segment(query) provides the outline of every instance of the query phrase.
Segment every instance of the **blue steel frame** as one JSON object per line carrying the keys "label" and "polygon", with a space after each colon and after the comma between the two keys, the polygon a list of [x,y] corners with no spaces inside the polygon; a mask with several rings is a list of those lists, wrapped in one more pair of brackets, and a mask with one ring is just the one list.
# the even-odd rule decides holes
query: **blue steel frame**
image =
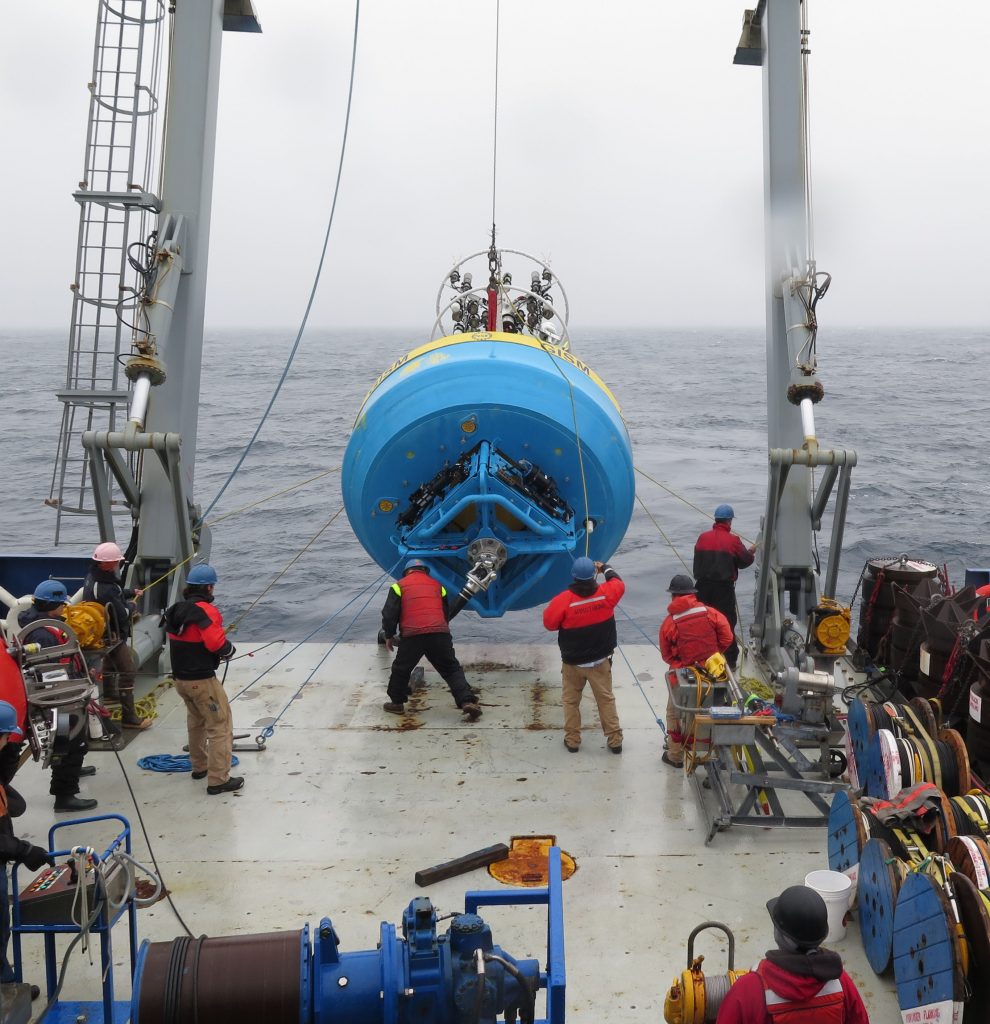
{"label": "blue steel frame", "polygon": [[553,845],[549,852],[549,873],[548,886],[529,890],[516,889],[495,891],[475,890],[465,893],[465,913],[476,914],[481,906],[548,905],[547,971],[540,976],[540,985],[547,990],[547,1016],[534,1024],[564,1024],[566,984],[562,887],[561,852],[559,847]]}
{"label": "blue steel frame", "polygon": [[[102,1003],[104,1024],[115,1021],[112,942],[111,929],[126,911],[128,915],[128,928],[130,943],[131,977],[134,976],[138,949],[136,907],[132,893],[112,917],[107,916],[105,902],[101,914],[90,931],[100,935],[100,962],[103,996]],[[21,934],[39,933],[44,935],[47,993],[50,1000],[57,986],[58,968],[55,941],[56,934],[79,934],[80,927],[70,924],[23,925],[20,919],[20,895],[17,883],[17,864],[12,869],[11,901],[12,917],[12,941],[14,957],[13,967],[16,981],[23,981],[22,969]],[[119,821],[124,827],[102,854],[94,854],[95,863],[101,863],[123,844],[125,853],[131,854],[131,827],[129,821],[121,815],[110,814],[59,822],[49,829],[48,846],[54,857],[70,856],[71,850],[55,850],[55,835],[60,829],[104,821]]]}

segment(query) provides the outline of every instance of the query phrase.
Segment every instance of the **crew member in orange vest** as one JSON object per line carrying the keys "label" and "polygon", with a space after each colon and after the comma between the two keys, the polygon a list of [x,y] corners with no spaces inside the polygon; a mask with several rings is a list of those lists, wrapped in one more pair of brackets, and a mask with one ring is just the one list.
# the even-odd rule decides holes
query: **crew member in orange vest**
{"label": "crew member in orange vest", "polygon": [[974,610],[973,615],[973,620],[979,622],[990,614],[990,585],[986,585],[976,589],[975,596],[980,599],[979,603]]}
{"label": "crew member in orange vest", "polygon": [[382,626],[386,649],[393,652],[397,628],[399,632],[398,652],[392,665],[387,691],[389,700],[382,705],[386,712],[402,715],[410,693],[409,681],[413,670],[424,656],[446,682],[457,706],[471,722],[481,718],[482,711],[454,651],[448,622],[460,612],[470,599],[470,595],[464,591],[449,603],[446,588],[430,575],[429,565],[419,559],[412,559],[406,563],[403,577],[391,586],[382,613]]}
{"label": "crew member in orange vest", "polygon": [[768,952],[757,968],[734,983],[722,1003],[716,1019],[717,1024],[869,1024],[869,1017],[854,982],[844,970],[839,954],[821,947],[828,934],[827,910],[823,898],[807,886],[791,886],[766,904],[774,925],[774,938],[778,948]]}

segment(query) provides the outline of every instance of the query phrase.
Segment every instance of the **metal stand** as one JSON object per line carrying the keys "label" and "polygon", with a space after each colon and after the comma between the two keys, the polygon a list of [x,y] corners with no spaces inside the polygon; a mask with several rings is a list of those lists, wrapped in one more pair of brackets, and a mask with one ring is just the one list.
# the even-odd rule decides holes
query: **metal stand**
{"label": "metal stand", "polygon": [[[719,717],[718,703],[741,703],[741,693],[730,673],[724,681],[705,677],[700,687],[694,668],[670,671],[667,678],[673,704],[682,723],[682,732],[691,739],[685,748],[685,765],[694,782],[708,827],[706,845],[710,844],[716,834],[734,825],[795,828],[820,827],[828,824],[829,803],[824,797],[848,789],[844,783],[828,780],[828,728],[825,724],[781,723],[774,717],[755,715]],[[802,816],[785,812],[779,794],[782,790],[800,793],[812,804],[815,814]],[[815,743],[821,752],[818,763],[808,761],[798,744]],[[717,801],[716,813],[710,813],[704,790],[710,789]],[[702,759],[697,756],[696,748],[703,743],[710,747]],[[704,780],[693,766],[705,768]]]}
{"label": "metal stand", "polygon": [[[133,979],[138,950],[136,905],[133,891],[127,892],[122,904],[111,912],[108,906],[107,894],[94,885],[94,895],[103,901],[100,913],[89,930],[100,937],[100,972],[102,980],[102,1001],[95,1002],[54,1002],[45,1020],[52,1024],[78,1024],[82,1022],[109,1024],[125,1024],[130,1018],[130,1002],[114,1002],[112,928],[126,912],[130,952],[130,972]],[[72,921],[26,924],[22,920],[21,896],[17,884],[17,864],[12,869],[12,906],[13,968],[17,982],[23,981],[21,936],[25,934],[42,934],[44,938],[47,996],[52,1001],[58,983],[59,965],[55,941],[58,934],[77,935],[82,929]],[[60,829],[104,821],[119,821],[123,828],[103,853],[94,857],[96,863],[106,862],[121,846],[126,854],[131,854],[131,828],[129,822],[120,815],[111,814],[65,821],[50,827],[48,844],[55,857],[70,856],[71,850],[56,850],[55,836]]]}

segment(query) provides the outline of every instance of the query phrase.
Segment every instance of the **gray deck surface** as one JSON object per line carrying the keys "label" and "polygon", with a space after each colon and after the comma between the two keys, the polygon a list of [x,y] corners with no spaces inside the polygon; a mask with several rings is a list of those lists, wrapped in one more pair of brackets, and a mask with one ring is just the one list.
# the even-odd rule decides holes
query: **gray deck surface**
{"label": "gray deck surface", "polygon": [[[730,829],[705,848],[706,825],[691,782],[661,763],[662,735],[650,706],[662,714],[665,701],[661,662],[650,646],[623,648],[641,684],[617,654],[614,686],[626,740],[621,757],[606,751],[590,692],[584,697],[585,728],[581,752],[570,755],[562,744],[559,667],[556,646],[459,646],[470,683],[482,688],[483,719],[464,724],[442,681],[430,668],[404,719],[381,711],[390,656],[374,645],[340,645],[330,654],[283,716],[265,752],[240,754],[245,786],[239,794],[212,798],[187,775],[144,772],[134,762],[147,753],[178,753],[186,741],[184,708],[172,690],[163,695],[155,727],[135,739],[122,754],[172,896],[193,933],[215,935],[298,929],[329,914],[347,951],[375,948],[382,919],[398,923],[409,899],[427,894],[442,912],[462,910],[464,890],[499,887],[483,868],[421,890],[413,882],[414,871],[518,835],[553,834],[578,863],[577,873],[564,884],[568,1018],[589,1023],[661,1022],[664,990],[685,965],[687,933],[705,919],[723,920],[737,935],[737,966],[751,967],[773,943],[764,901],[815,868],[826,867],[825,830]],[[330,648],[310,642],[299,647],[234,703],[236,730],[255,733],[283,709]],[[488,913],[496,941],[514,955],[545,959],[545,911],[504,907]],[[855,921],[838,945],[876,1023],[900,1020],[891,978],[878,979],[867,966]],[[17,777],[30,809],[18,823],[20,835],[42,842],[53,816],[46,777],[30,762]],[[113,754],[93,753],[99,774],[82,788],[100,801],[100,812],[116,811],[138,823]],[[232,696],[292,648],[278,644],[233,662],[225,686]],[[182,932],[166,902],[140,912],[140,938],[168,941]],[[66,986],[67,999],[97,998],[98,968],[76,953]],[[724,946],[714,934],[698,944],[712,973],[725,971]],[[119,998],[126,996],[127,931],[114,932]],[[27,938],[28,980],[42,981],[40,940]],[[99,847],[103,841],[95,830],[81,829],[77,841]],[[140,833],[134,843],[139,861],[148,855]],[[239,638],[242,654],[254,646]]]}

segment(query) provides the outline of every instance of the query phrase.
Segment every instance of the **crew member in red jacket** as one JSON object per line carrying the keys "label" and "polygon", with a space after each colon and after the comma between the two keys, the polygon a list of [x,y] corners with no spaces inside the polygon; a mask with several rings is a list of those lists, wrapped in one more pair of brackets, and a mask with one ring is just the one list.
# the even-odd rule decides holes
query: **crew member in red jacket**
{"label": "crew member in red jacket", "polygon": [[[734,633],[737,620],[735,585],[739,569],[749,567],[755,560],[756,544],[747,548],[739,537],[731,532],[734,511],[729,504],[721,504],[715,509],[713,528],[699,535],[694,550],[693,571],[699,599],[705,604],[722,612]],[[739,649],[734,637],[725,655],[730,668],[736,669]]]}
{"label": "crew member in red jacket", "polygon": [[[724,615],[718,610],[707,606],[697,599],[694,583],[686,574],[678,574],[671,579],[668,591],[672,596],[667,615],[661,626],[659,637],[661,656],[671,670],[705,663],[714,653],[724,653],[733,640],[732,630]],[[662,757],[663,762],[677,768],[683,767],[684,751],[684,738],[678,713],[674,706],[673,697],[669,695],[666,716],[668,739],[667,749]]]}
{"label": "crew member in red jacket", "polygon": [[233,741],[232,715],[230,705],[216,672],[221,660],[229,660],[236,652],[223,630],[222,616],[213,604],[213,592],[219,576],[208,564],[199,564],[190,569],[182,600],[169,608],[165,617],[172,671],[176,690],[186,705],[192,779],[208,778],[207,794],[216,795],[240,790],[245,779],[230,775]]}
{"label": "crew member in red jacket", "polygon": [[482,711],[454,651],[449,625],[449,621],[459,613],[471,598],[467,587],[452,602],[448,602],[447,592],[440,582],[432,577],[428,565],[419,559],[412,559],[406,563],[404,576],[391,586],[382,613],[382,627],[387,651],[392,652],[397,628],[400,635],[398,651],[392,666],[387,691],[389,699],[383,706],[385,712],[403,715],[409,695],[409,683],[412,671],[424,656],[446,682],[458,708],[473,722],[482,716]]}
{"label": "crew member in red jacket", "polygon": [[[594,562],[589,557],[580,557],[572,564],[572,585],[553,599],[543,613],[544,628],[557,631],[562,661],[562,701],[564,716],[564,745],[569,752],[577,753],[581,742],[580,704],[585,682],[589,684],[597,704],[602,728],[609,750],[616,755],[622,752],[623,735],[616,709],[612,686],[611,664],[617,638],[614,610],[624,593],[625,586],[618,573],[606,563]],[[604,574],[605,580],[600,586],[597,582],[597,574]]]}
{"label": "crew member in red jacket", "polygon": [[733,984],[722,1003],[717,1016],[718,1024],[869,1024],[869,1017],[854,982],[844,970],[839,954],[821,947],[828,934],[827,912],[822,896],[806,886],[792,886],[766,904],[774,925],[774,938],[779,948],[768,952],[755,971],[745,975]]}

